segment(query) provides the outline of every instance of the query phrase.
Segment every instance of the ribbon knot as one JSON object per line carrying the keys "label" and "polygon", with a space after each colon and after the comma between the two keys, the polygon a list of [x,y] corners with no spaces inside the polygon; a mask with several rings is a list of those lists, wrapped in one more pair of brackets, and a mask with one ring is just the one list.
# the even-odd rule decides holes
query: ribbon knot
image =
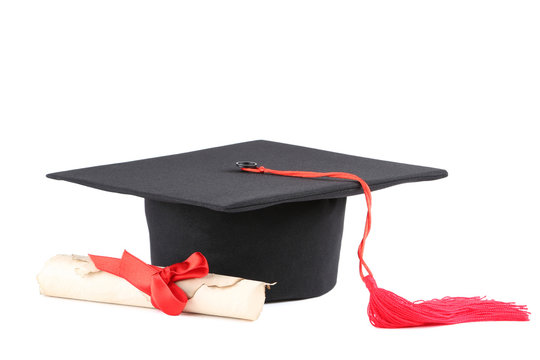
{"label": "ribbon knot", "polygon": [[122,255],[121,259],[88,254],[98,269],[123,278],[141,291],[149,295],[153,306],[158,309],[169,315],[179,315],[183,310],[188,300],[187,296],[183,290],[174,283],[178,281],[193,278],[198,278],[206,276],[209,271],[207,260],[200,252],[196,252],[191,255],[183,262],[177,263],[163,268],[148,264],[137,258],[126,251]]}

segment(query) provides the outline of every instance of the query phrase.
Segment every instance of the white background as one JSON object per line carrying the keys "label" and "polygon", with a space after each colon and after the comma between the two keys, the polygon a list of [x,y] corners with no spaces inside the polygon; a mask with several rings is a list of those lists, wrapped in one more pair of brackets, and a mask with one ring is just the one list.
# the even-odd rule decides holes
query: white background
{"label": "white background", "polygon": [[[539,358],[537,315],[540,311],[539,262],[538,121],[540,117],[540,4],[536,1],[194,1],[0,1],[1,235],[0,248],[1,283],[2,359],[44,355],[62,359],[104,359],[114,356],[161,359],[228,358],[308,358],[313,356],[339,358]],[[193,315],[170,317],[153,310],[41,297],[35,277],[44,262],[56,253],[93,253],[118,257],[124,248],[149,262],[149,246],[142,199],[100,191],[44,178],[50,172],[172,154],[255,139],[266,139],[368,157],[445,168],[451,176],[439,181],[403,185],[374,193],[374,224],[365,254],[379,284],[411,300],[437,297],[486,295],[491,298],[528,304],[533,315],[530,323],[477,323],[416,329],[382,330],[370,326],[366,313],[368,294],[357,274],[356,248],[361,236],[365,207],[363,197],[349,198],[337,288],[316,299],[266,305],[258,321],[250,322]]]}

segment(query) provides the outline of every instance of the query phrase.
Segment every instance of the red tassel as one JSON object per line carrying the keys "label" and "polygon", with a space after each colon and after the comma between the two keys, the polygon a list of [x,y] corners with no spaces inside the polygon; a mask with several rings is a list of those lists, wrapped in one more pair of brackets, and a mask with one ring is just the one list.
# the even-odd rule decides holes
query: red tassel
{"label": "red tassel", "polygon": [[368,314],[371,324],[380,328],[395,328],[440,325],[447,325],[467,322],[486,321],[529,321],[529,313],[526,306],[492,300],[488,300],[483,297],[447,297],[425,301],[419,301],[411,302],[387,290],[378,287],[372,276],[368,275],[363,279],[370,293],[370,299],[368,307]]}
{"label": "red tassel", "polygon": [[[372,325],[382,328],[395,328],[436,325],[444,325],[480,321],[528,321],[530,313],[525,305],[517,305],[513,303],[506,303],[493,300],[487,300],[482,297],[447,297],[425,301],[411,302],[387,290],[378,287],[369,268],[363,258],[365,243],[371,227],[371,192],[367,183],[362,179],[354,174],[339,172],[329,172],[325,173],[301,171],[284,171],[268,169],[261,166],[252,168],[241,168],[245,171],[259,173],[267,173],[276,175],[309,178],[327,177],[353,180],[359,182],[362,187],[367,202],[367,213],[363,237],[358,249],[358,255],[360,262],[360,276],[366,285],[370,293],[370,299],[368,307],[368,315]],[[363,275],[364,268],[369,275]]]}

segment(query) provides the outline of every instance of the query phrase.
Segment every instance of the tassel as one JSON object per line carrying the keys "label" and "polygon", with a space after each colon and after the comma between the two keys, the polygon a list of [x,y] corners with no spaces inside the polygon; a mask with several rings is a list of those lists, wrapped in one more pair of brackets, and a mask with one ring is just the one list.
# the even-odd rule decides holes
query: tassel
{"label": "tassel", "polygon": [[488,300],[483,297],[447,297],[425,301],[419,301],[411,302],[399,296],[392,292],[378,287],[372,276],[368,275],[363,279],[370,293],[370,300],[368,306],[368,316],[372,325],[379,328],[394,328],[456,324],[465,322],[488,321],[529,321],[529,313],[525,305],[517,305],[511,302],[507,303],[493,300]]}
{"label": "tassel", "polygon": [[[367,183],[359,177],[353,174],[341,172],[332,172],[284,171],[268,169],[250,162],[240,162],[236,164],[241,167],[243,171],[306,178],[317,178],[326,177],[353,180],[359,182],[363,190],[367,206],[367,212],[363,237],[358,249],[358,257],[360,261],[360,276],[370,293],[370,299],[368,307],[368,316],[372,325],[381,328],[394,328],[456,324],[465,322],[488,321],[528,321],[530,313],[525,305],[519,305],[492,300],[488,300],[483,297],[447,297],[425,301],[411,302],[387,290],[378,287],[369,268],[363,258],[365,243],[371,228],[371,192]],[[368,274],[364,275],[363,270]]]}

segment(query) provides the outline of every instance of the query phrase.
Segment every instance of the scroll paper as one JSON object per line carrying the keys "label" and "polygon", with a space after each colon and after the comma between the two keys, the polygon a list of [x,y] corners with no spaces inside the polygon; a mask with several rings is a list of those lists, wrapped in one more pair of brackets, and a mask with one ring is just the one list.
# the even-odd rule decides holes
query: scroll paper
{"label": "scroll paper", "polygon": [[[153,307],[149,296],[138,289],[122,278],[97,269],[89,257],[74,255],[57,255],[47,261],[37,278],[42,295],[126,305],[146,307]],[[189,299],[184,310],[186,312],[237,318],[249,320],[256,320],[262,310],[265,299],[265,291],[271,285],[263,282],[216,274],[209,274],[204,277],[179,281],[175,283],[185,292]]]}

